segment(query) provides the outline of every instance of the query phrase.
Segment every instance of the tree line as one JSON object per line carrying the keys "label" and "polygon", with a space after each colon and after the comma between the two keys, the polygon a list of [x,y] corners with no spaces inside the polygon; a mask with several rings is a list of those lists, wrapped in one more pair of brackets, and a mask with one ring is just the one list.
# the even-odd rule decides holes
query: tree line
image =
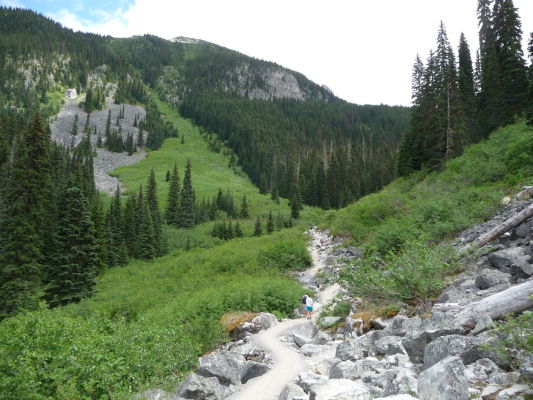
{"label": "tree line", "polygon": [[438,29],[436,50],[430,52],[425,62],[417,55],[412,74],[412,95],[413,103],[410,127],[402,141],[399,152],[398,171],[403,175],[422,168],[437,169],[448,159],[459,154],[466,145],[477,142],[485,137],[496,128],[511,123],[518,117],[525,116],[529,124],[533,126],[533,32],[530,37],[529,46],[530,65],[528,70],[522,48],[522,31],[518,11],[511,0],[479,0],[477,10],[479,26],[479,49],[473,65],[470,48],[463,33],[460,38],[457,57],[450,43],[443,22]]}

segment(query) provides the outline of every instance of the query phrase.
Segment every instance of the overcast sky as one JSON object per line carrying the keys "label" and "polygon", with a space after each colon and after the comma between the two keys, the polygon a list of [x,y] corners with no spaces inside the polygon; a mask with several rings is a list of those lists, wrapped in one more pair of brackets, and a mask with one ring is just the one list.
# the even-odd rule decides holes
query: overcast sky
{"label": "overcast sky", "polygon": [[[302,73],[317,83],[327,85],[338,96],[354,103],[409,105],[410,101],[410,79],[412,65],[417,52],[425,59],[430,49],[435,47],[437,29],[442,19],[446,27],[451,44],[457,49],[460,33],[464,32],[474,54],[478,46],[476,11],[477,0],[312,0],[128,0],[109,1],[103,0],[0,0],[1,5],[26,7],[44,14],[73,29],[121,37],[150,33],[165,38],[185,36],[206,40],[254,57],[272,61]],[[513,0],[521,15],[525,55],[527,38],[533,29],[533,0]]]}

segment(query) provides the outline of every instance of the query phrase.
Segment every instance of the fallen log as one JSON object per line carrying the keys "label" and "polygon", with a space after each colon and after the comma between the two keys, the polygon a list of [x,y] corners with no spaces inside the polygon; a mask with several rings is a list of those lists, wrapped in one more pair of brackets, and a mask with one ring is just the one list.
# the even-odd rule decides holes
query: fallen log
{"label": "fallen log", "polygon": [[533,204],[531,204],[523,210],[518,213],[505,221],[500,225],[480,236],[467,247],[475,247],[479,248],[502,235],[504,233],[514,228],[533,215]]}
{"label": "fallen log", "polygon": [[513,286],[505,290],[478,301],[459,308],[456,312],[456,317],[461,325],[467,329],[471,329],[475,327],[476,322],[486,315],[490,316],[493,319],[500,319],[507,314],[516,314],[533,308],[533,299],[530,298],[533,294],[533,279],[521,284]]}

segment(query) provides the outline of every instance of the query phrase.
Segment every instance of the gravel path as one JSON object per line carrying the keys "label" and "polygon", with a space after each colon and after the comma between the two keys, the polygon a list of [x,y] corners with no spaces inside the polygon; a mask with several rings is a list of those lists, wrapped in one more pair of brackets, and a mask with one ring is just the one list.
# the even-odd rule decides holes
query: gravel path
{"label": "gravel path", "polygon": [[[81,99],[67,100],[59,113],[53,120],[51,124],[52,138],[55,142],[70,148],[76,147],[81,141],[84,136],[83,132],[88,114],[78,106]],[[91,143],[95,146],[99,133],[103,138],[109,110],[111,110],[111,126],[113,130],[122,129],[122,135],[125,140],[128,134],[132,134],[136,141],[139,129],[133,126],[136,115],[139,120],[145,119],[146,111],[142,107],[128,104],[124,104],[124,119],[120,119],[117,126],[117,117],[122,109],[123,105],[113,103],[111,98],[102,110],[92,112],[89,123],[92,131],[96,126],[97,135],[90,134]],[[130,156],[125,153],[116,153],[103,149],[96,149],[97,155],[94,159],[94,177],[97,190],[111,193],[116,190],[117,185],[123,189],[117,178],[109,176],[110,172],[119,167],[135,163],[146,157],[146,152],[142,151]],[[76,115],[78,115],[78,135],[71,134]],[[144,141],[148,133],[144,132]]]}
{"label": "gravel path", "polygon": [[[286,320],[271,328],[263,331],[253,336],[251,344],[263,350],[272,356],[273,362],[272,368],[268,373],[247,382],[240,391],[228,398],[232,400],[277,400],[280,393],[287,384],[294,381],[298,374],[308,369],[309,359],[280,341],[280,337],[286,335],[311,322],[303,318],[295,320]],[[313,324],[319,316],[317,311],[331,300],[339,293],[340,287],[337,283],[325,288],[317,293],[313,316]],[[316,243],[320,239],[314,235],[310,248],[314,266],[306,272],[315,276],[324,266],[319,260]]]}

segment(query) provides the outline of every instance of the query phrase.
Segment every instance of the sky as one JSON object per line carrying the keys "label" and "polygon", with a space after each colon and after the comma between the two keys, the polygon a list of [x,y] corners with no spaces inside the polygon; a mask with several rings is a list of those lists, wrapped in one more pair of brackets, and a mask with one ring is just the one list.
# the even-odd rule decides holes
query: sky
{"label": "sky", "polygon": [[[451,44],[457,50],[460,33],[464,32],[474,57],[478,46],[476,10],[478,0],[328,0],[151,0],[0,0],[0,5],[28,8],[41,13],[72,29],[120,37],[126,37],[150,33],[167,39],[182,36],[203,39],[254,57],[274,62],[304,74],[316,83],[326,85],[338,96],[353,103],[374,104],[409,105],[411,100],[411,69],[417,53],[424,59],[436,45],[437,30],[442,19],[445,24]],[[522,21],[524,52],[527,56],[526,43],[533,28],[533,0],[514,0]]]}

